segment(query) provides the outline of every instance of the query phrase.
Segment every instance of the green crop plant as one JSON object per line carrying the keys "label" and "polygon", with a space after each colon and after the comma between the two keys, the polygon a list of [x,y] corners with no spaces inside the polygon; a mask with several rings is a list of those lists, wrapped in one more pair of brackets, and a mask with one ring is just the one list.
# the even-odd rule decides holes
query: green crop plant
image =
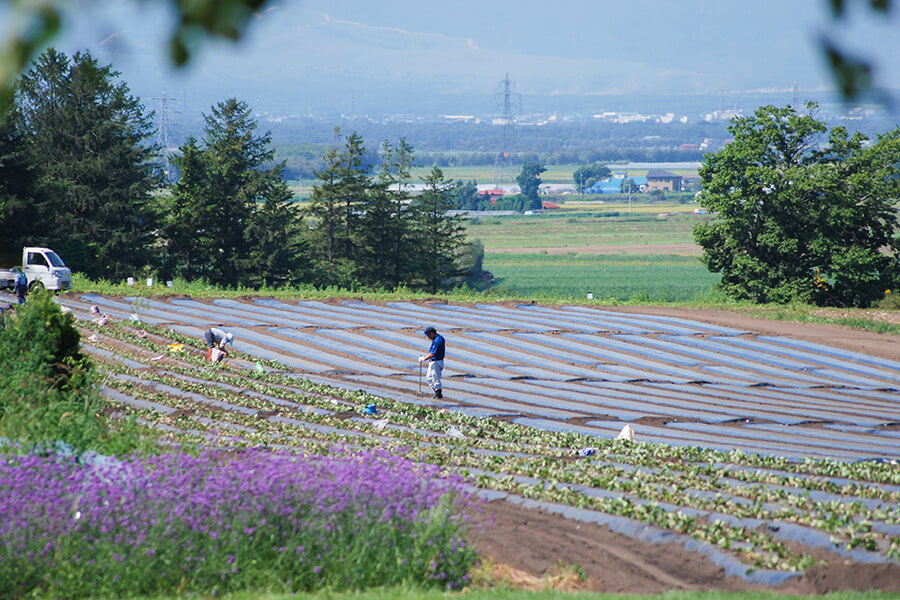
{"label": "green crop plant", "polygon": [[[86,323],[85,330],[100,334],[94,345],[113,354],[100,362],[106,385],[134,397],[169,406],[170,414],[115,404],[116,424],[136,423],[144,435],[156,435],[167,443],[196,448],[211,444],[239,447],[281,447],[300,454],[328,452],[330,448],[381,448],[403,458],[430,463],[446,473],[458,473],[480,487],[625,517],[708,542],[740,558],[751,568],[804,569],[817,561],[809,552],[774,538],[774,531],[749,528],[740,519],[794,524],[830,533],[840,546],[896,557],[898,540],[882,526],[900,522],[900,494],[884,486],[898,484],[896,468],[887,464],[810,460],[799,462],[772,456],[600,439],[570,432],[553,432],[375,396],[360,390],[333,388],[289,375],[279,363],[266,361],[267,372],[251,374],[237,364],[211,364],[204,360],[202,341],[155,326],[127,323],[103,329]],[[188,352],[168,353],[167,344],[176,341],[186,345]],[[578,458],[575,451],[586,446],[598,449],[592,457]],[[169,356],[164,367],[148,359],[156,353]],[[364,414],[368,403],[378,405],[378,417]],[[116,359],[136,361],[146,368],[129,367]],[[465,435],[461,440],[447,436],[452,427]],[[236,357],[254,362],[255,358],[234,352]],[[731,525],[716,515],[728,515]],[[872,507],[863,500],[879,502]]]}

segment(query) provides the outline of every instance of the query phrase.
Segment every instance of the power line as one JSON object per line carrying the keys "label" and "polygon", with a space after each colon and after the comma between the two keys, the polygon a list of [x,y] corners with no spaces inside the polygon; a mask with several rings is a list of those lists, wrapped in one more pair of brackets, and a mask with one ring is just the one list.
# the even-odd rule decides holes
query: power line
{"label": "power line", "polygon": [[169,103],[178,101],[174,98],[169,98],[164,88],[160,97],[152,98],[160,102],[160,125],[157,134],[157,142],[162,150],[162,159],[163,163],[162,167],[165,179],[169,181],[172,174],[170,159],[171,152],[169,110],[176,113],[180,111],[170,109]]}
{"label": "power line", "polygon": [[514,141],[514,134],[513,129],[514,119],[512,105],[512,89],[515,84],[511,82],[507,73],[504,80],[501,82],[503,101],[502,99],[503,114],[501,124],[501,141],[500,148],[495,161],[494,186],[498,189],[500,184],[505,180],[505,173],[506,169],[509,165],[509,155],[510,147]]}

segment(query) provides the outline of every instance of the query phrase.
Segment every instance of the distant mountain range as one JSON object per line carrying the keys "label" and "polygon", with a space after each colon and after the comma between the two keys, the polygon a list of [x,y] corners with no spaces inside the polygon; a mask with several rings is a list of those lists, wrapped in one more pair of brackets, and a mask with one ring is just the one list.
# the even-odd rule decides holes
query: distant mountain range
{"label": "distant mountain range", "polygon": [[[511,101],[517,112],[590,114],[610,110],[688,114],[733,108],[753,97],[834,99],[834,94],[822,90],[827,80],[812,31],[804,16],[812,5],[823,15],[826,10],[808,0],[788,4],[766,0],[722,6],[691,0],[671,4],[639,0],[623,16],[608,2],[567,1],[558,6],[530,1],[489,3],[460,0],[452,6],[428,0],[373,4],[355,0],[332,4],[321,0],[285,1],[256,16],[246,40],[235,46],[215,42],[201,47],[188,69],[174,74],[164,59],[168,17],[145,3],[139,11],[123,3],[87,3],[93,9],[75,14],[59,46],[69,52],[85,47],[101,60],[111,62],[136,94],[149,100],[166,91],[190,115],[231,96],[247,101],[256,111],[278,114],[354,115],[419,114],[503,114],[502,81],[507,74],[513,83]],[[494,15],[489,8],[506,11]]]}

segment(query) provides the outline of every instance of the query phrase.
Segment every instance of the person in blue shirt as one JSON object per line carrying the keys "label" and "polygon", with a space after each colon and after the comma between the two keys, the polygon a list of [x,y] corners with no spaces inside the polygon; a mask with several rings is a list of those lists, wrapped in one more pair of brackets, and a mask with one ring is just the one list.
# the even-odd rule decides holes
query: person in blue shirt
{"label": "person in blue shirt", "polygon": [[419,357],[419,363],[430,361],[427,368],[426,379],[433,390],[436,398],[443,398],[442,390],[441,375],[444,363],[445,349],[445,338],[438,333],[434,327],[429,326],[423,332],[426,337],[431,340],[431,345],[428,354]]}
{"label": "person in blue shirt", "polygon": [[14,267],[13,270],[15,272],[16,276],[14,288],[17,298],[18,304],[22,304],[26,302],[25,297],[28,286],[27,278],[24,272],[18,267]]}

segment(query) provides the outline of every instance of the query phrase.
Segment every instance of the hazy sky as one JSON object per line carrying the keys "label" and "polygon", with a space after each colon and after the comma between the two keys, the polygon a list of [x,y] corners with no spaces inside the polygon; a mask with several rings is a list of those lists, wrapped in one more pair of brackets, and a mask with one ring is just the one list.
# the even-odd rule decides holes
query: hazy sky
{"label": "hazy sky", "polygon": [[876,62],[876,81],[886,87],[900,88],[900,23],[895,13],[887,19],[869,12],[860,1],[841,23],[831,20],[828,0],[628,0],[557,0],[553,2],[528,0],[335,0],[281,0],[256,17],[245,41],[236,45],[220,42],[203,45],[188,68],[175,74],[166,62],[165,41],[168,17],[158,2],[80,1],[57,45],[64,51],[88,48],[98,59],[111,62],[138,96],[158,95],[163,90],[205,105],[232,96],[249,101],[257,111],[300,112],[394,105],[396,111],[421,112],[432,97],[463,95],[490,97],[508,72],[518,94],[535,97],[569,95],[726,93],[734,91],[788,89],[795,84],[807,91],[832,86],[817,41],[825,33]]}

